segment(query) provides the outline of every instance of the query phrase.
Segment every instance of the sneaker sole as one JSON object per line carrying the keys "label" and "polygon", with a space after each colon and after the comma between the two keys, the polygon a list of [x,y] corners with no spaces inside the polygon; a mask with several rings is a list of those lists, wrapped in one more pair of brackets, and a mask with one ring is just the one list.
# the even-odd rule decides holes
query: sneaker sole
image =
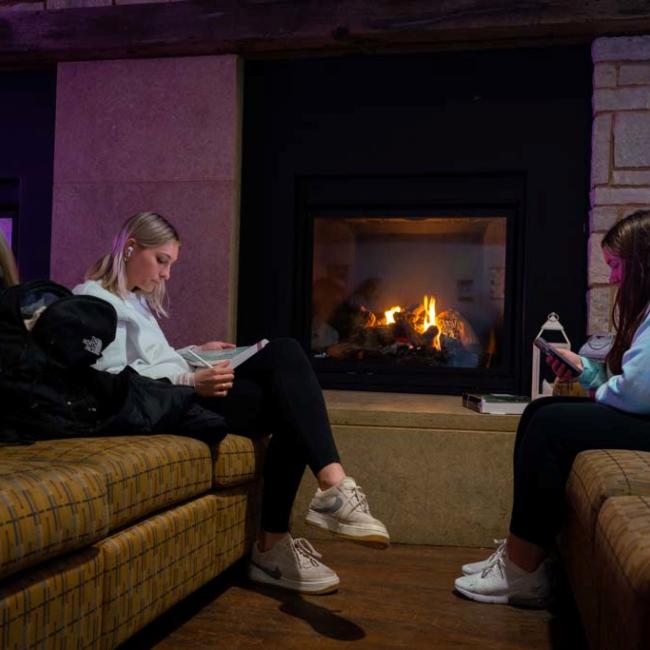
{"label": "sneaker sole", "polygon": [[275,579],[254,566],[249,566],[248,572],[248,576],[251,581],[261,584],[277,587],[302,593],[315,594],[325,594],[334,592],[338,589],[340,582],[338,578],[306,583],[285,578]]}
{"label": "sneaker sole", "polygon": [[455,586],[454,590],[466,598],[480,603],[503,604],[530,609],[544,609],[549,605],[550,598],[546,597],[540,598],[527,598],[503,595],[499,596],[492,596],[474,593],[461,587]]}
{"label": "sneaker sole", "polygon": [[390,545],[390,538],[381,530],[372,530],[365,527],[358,527],[353,525],[340,523],[335,519],[326,515],[310,511],[305,518],[306,523],[312,526],[328,531],[337,536],[353,542],[374,548],[381,549],[387,549]]}

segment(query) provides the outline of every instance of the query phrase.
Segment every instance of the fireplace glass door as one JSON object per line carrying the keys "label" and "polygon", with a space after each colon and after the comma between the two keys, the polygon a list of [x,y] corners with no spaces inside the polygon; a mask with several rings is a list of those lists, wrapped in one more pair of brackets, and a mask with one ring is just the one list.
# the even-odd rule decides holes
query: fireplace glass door
{"label": "fireplace glass door", "polygon": [[507,217],[497,212],[485,215],[448,214],[428,216],[315,214],[313,224],[313,270],[311,292],[311,353],[321,367],[326,363],[342,364],[354,373],[355,366],[368,372],[392,368],[416,372],[453,368],[479,372],[498,369],[503,362],[507,272]]}

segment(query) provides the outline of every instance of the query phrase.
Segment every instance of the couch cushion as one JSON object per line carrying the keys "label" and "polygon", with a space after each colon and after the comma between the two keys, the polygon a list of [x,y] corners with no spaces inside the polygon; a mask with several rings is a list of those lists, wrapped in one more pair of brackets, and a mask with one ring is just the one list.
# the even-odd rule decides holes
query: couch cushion
{"label": "couch cushion", "polygon": [[612,497],[603,506],[597,522],[594,549],[594,569],[596,573],[596,588],[599,598],[598,637],[596,648],[650,648],[650,498],[642,496]]}
{"label": "couch cushion", "polygon": [[268,438],[252,439],[237,435],[229,434],[218,444],[213,446],[214,468],[214,487],[229,487],[247,483],[262,475],[264,457],[268,442]]}
{"label": "couch cushion", "polygon": [[582,524],[570,509],[565,524],[558,538],[558,550],[563,561],[563,567],[570,584],[575,602],[579,609],[585,635],[591,649],[596,647],[599,605],[598,593],[595,587],[596,576],[594,571],[593,550],[593,532],[587,535]]}
{"label": "couch cushion", "polygon": [[115,648],[142,627],[215,576],[216,535],[218,516],[217,502],[210,493],[153,515],[113,534],[95,545],[104,558],[102,640],[95,648],[106,650]]}
{"label": "couch cushion", "polygon": [[209,447],[198,440],[186,437],[167,435],[133,436],[98,438],[81,438],[40,441],[28,447],[12,447],[2,451],[7,458],[25,458],[31,461],[49,461],[82,463],[100,472],[106,478],[110,511],[110,530],[114,529],[174,503],[185,500],[209,490],[212,484],[212,459]]}
{"label": "couch cushion", "polygon": [[570,508],[574,510],[584,528],[587,535],[592,538],[599,512],[606,499],[614,496],[637,495],[641,496],[650,495],[650,452],[619,450],[591,450],[579,454],[575,460],[567,484],[567,496]]}
{"label": "couch cushion", "polygon": [[73,463],[59,463],[48,461],[8,460],[0,459],[0,578],[50,558],[89,544],[102,537],[108,532],[109,513],[106,478],[94,468]]}
{"label": "couch cushion", "polygon": [[93,546],[75,552],[4,580],[0,586],[0,647],[6,650],[13,649],[59,649],[94,650],[98,648],[102,617],[103,556]]}

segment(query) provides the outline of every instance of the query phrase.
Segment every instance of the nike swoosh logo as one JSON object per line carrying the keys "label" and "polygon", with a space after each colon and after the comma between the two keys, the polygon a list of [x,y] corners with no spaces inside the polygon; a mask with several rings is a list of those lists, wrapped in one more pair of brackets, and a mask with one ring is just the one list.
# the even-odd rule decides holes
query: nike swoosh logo
{"label": "nike swoosh logo", "polygon": [[276,565],[275,569],[270,569],[259,564],[251,560],[251,564],[262,571],[270,577],[274,579],[278,580],[282,577],[282,573],[280,569]]}
{"label": "nike swoosh logo", "polygon": [[338,496],[336,496],[333,503],[325,506],[311,506],[311,509],[319,513],[327,513],[334,512],[340,509],[343,504],[343,500]]}

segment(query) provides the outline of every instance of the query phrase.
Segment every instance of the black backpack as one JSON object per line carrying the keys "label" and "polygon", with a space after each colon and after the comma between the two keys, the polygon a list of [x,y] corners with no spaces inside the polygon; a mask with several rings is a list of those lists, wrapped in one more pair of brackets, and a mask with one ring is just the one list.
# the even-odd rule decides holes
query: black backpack
{"label": "black backpack", "polygon": [[114,306],[96,297],[73,295],[67,288],[49,281],[37,281],[4,289],[0,294],[0,442],[25,443],[40,439],[72,437],[164,433],[177,433],[215,439],[225,436],[226,430],[222,416],[197,406],[193,389],[143,377],[128,366],[117,375],[91,368],[115,337],[117,318]]}
{"label": "black backpack", "polygon": [[[107,302],[94,297],[73,295],[67,288],[49,281],[35,281],[4,289],[0,295],[0,420],[4,439],[51,437],[58,435],[78,435],[96,426],[105,416],[107,407],[114,406],[102,399],[106,390],[113,392],[106,382],[97,382],[93,376],[98,372],[89,367],[98,360],[103,349],[114,340],[117,321],[115,309]],[[30,331],[25,322],[33,326]]]}

